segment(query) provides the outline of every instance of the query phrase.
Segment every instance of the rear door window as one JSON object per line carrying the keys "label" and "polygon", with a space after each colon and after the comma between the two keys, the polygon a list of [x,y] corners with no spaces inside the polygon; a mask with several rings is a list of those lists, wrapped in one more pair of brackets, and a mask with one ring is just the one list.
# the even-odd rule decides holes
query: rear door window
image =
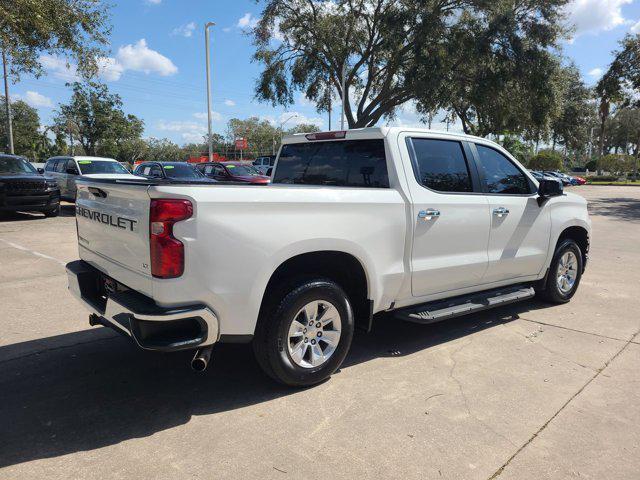
{"label": "rear door window", "polygon": [[419,138],[412,138],[411,140],[414,169],[418,182],[428,188],[440,192],[461,193],[474,191],[468,164],[462,145],[459,141]]}
{"label": "rear door window", "polygon": [[389,183],[384,143],[383,139],[373,139],[369,140],[354,140],[315,142],[292,144],[287,144],[282,147],[273,183],[375,188],[389,188]]}

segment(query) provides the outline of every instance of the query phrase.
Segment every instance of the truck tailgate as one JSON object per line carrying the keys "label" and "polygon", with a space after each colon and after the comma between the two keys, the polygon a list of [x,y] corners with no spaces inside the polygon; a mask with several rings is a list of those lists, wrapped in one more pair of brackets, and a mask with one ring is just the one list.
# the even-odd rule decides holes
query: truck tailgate
{"label": "truck tailgate", "polygon": [[148,277],[148,287],[143,290],[150,291],[151,281],[149,235],[149,217],[150,199],[148,193],[148,186],[143,184],[121,184],[114,182],[104,182],[83,180],[78,182],[77,187],[76,214],[80,255],[83,260],[87,261],[117,280],[132,287],[141,283],[146,283],[142,277]]}

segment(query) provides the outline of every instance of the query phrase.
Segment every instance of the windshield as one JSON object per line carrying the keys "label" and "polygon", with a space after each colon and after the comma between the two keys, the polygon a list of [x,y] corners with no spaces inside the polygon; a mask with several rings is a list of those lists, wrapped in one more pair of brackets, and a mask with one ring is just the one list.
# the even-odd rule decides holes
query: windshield
{"label": "windshield", "polygon": [[190,164],[185,163],[181,164],[163,165],[164,170],[166,178],[183,179],[190,179],[203,178],[203,175],[194,169]]}
{"label": "windshield", "polygon": [[253,166],[245,165],[225,165],[231,175],[240,176],[252,176],[261,175]]}
{"label": "windshield", "polygon": [[116,161],[88,160],[78,160],[77,162],[80,168],[82,174],[130,174],[121,164]]}
{"label": "windshield", "polygon": [[37,170],[26,160],[21,158],[11,157],[0,157],[0,174],[6,174],[37,173]]}

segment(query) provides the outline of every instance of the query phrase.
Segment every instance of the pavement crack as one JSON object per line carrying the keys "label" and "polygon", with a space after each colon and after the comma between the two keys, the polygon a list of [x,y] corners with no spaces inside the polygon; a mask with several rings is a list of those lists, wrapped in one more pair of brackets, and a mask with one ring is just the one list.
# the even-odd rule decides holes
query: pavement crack
{"label": "pavement crack", "polygon": [[519,319],[527,322],[556,328],[584,334],[594,336],[622,342],[639,343],[634,340],[635,336],[636,335],[632,336],[632,339],[627,339],[612,337],[592,332],[583,331],[578,329],[557,325],[534,320],[521,317]]}
{"label": "pavement crack", "polygon": [[465,409],[468,415],[495,435],[503,439],[513,446],[516,446],[511,440],[496,430],[472,412],[470,408],[468,400],[461,381],[456,377],[454,373],[457,366],[457,360],[455,359],[455,355],[459,354],[463,349],[472,343],[472,337],[468,337],[468,341],[459,348],[450,354],[450,357],[453,364],[448,376],[456,383],[463,400]]}
{"label": "pavement crack", "polygon": [[522,446],[512,455],[508,458],[506,462],[495,471],[487,480],[493,480],[499,477],[505,469],[513,460],[517,456],[542,433],[553,420],[579,395],[628,347],[630,343],[635,343],[635,339],[640,333],[639,329],[632,337],[630,340],[626,341],[624,345],[600,368],[596,372],[585,384],[562,405]]}

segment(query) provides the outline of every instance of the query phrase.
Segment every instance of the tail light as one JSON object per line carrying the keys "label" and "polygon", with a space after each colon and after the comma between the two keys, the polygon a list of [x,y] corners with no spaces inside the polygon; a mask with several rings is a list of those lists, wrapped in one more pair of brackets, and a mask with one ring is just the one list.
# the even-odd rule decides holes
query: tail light
{"label": "tail light", "polygon": [[152,275],[157,278],[175,278],[181,276],[184,271],[184,244],[173,236],[173,225],[177,222],[190,218],[193,214],[193,207],[191,202],[187,200],[170,199],[151,200],[150,213],[150,234],[151,268]]}

